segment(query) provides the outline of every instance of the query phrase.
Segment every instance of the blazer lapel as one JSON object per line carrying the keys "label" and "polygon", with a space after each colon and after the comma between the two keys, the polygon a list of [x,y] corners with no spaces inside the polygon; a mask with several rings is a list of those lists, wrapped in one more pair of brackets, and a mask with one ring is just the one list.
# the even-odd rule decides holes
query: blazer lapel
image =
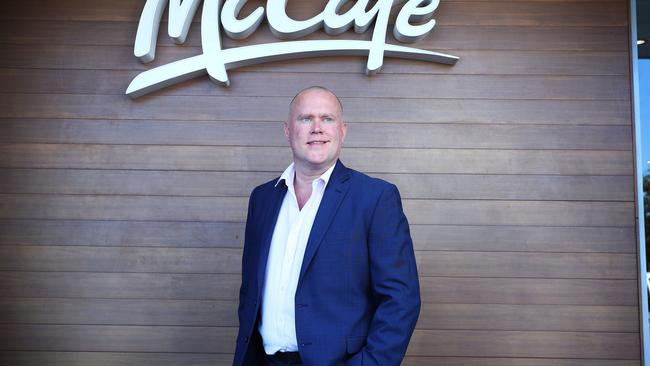
{"label": "blazer lapel", "polygon": [[271,189],[272,192],[269,199],[269,205],[265,212],[266,215],[263,220],[263,225],[260,238],[263,240],[260,249],[260,253],[258,267],[258,291],[260,291],[263,286],[270,247],[275,226],[283,200],[287,192],[286,184],[281,183]]}
{"label": "blazer lapel", "polygon": [[333,171],[316,215],[307,244],[299,276],[299,283],[314,256],[338,209],[349,187],[349,183],[350,171],[338,160]]}

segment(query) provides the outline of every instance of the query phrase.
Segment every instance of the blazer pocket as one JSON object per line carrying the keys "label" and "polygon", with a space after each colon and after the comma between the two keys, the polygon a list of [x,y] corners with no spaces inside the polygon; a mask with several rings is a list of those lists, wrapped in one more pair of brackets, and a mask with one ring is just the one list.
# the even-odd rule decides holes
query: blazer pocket
{"label": "blazer pocket", "polygon": [[366,342],[366,336],[349,336],[351,337],[346,337],[346,345],[347,353],[350,354],[355,354],[359,352],[365,346]]}

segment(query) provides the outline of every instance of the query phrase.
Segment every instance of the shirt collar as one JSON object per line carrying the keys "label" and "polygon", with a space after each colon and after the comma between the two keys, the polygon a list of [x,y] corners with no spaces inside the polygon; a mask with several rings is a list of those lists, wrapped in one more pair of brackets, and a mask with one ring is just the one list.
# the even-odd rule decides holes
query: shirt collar
{"label": "shirt collar", "polygon": [[[275,187],[277,187],[280,182],[284,180],[285,184],[289,187],[288,182],[291,182],[292,187],[295,175],[295,166],[293,161],[284,171],[276,182]],[[335,167],[336,163],[329,168],[318,178],[314,181],[321,180],[324,182],[323,187],[327,185]]]}

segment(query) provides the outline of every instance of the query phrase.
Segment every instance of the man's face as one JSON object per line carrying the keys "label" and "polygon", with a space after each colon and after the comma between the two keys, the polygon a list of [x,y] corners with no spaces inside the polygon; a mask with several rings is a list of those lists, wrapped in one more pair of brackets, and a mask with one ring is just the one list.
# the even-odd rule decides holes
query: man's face
{"label": "man's face", "polygon": [[284,125],[285,134],[289,141],[293,154],[294,161],[298,168],[306,168],[312,171],[324,171],[338,159],[343,141],[347,130],[347,125],[343,122],[341,108],[335,96],[326,91],[318,89],[311,89],[303,92],[295,99],[289,115],[289,119]]}

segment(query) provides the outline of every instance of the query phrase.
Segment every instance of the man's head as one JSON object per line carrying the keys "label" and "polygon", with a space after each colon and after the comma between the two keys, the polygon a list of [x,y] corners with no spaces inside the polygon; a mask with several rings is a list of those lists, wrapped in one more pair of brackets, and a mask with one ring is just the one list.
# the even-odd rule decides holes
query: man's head
{"label": "man's head", "polygon": [[300,91],[294,98],[290,104],[289,116],[284,125],[284,130],[292,150],[296,169],[312,173],[322,173],[335,163],[340,154],[341,147],[347,131],[347,127],[342,117],[342,106],[337,96],[325,87],[313,86]]}

